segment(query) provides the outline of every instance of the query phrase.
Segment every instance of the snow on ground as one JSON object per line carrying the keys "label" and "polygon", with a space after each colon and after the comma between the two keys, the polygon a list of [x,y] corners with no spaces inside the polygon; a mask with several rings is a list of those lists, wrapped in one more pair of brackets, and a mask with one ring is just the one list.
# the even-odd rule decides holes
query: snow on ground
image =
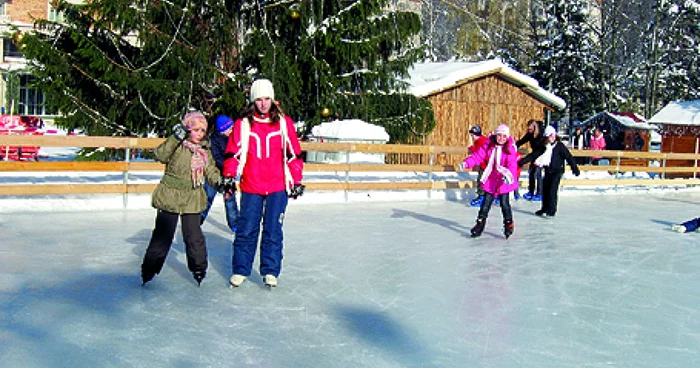
{"label": "snow on ground", "polygon": [[150,209],[56,212],[0,212],[0,360],[4,368],[61,367],[514,367],[694,367],[700,365],[700,262],[699,233],[677,234],[668,230],[671,223],[697,216],[700,192],[679,190],[641,195],[562,195],[557,217],[544,220],[533,215],[539,204],[521,201],[514,203],[515,235],[509,240],[502,239],[500,208],[493,208],[483,237],[475,240],[467,237],[478,211],[459,199],[306,205],[304,196],[290,206],[285,227],[285,259],[278,289],[266,291],[257,272],[238,290],[226,287],[231,270],[231,234],[225,229],[223,208],[214,209],[204,227],[209,249],[209,274],[199,288],[187,270],[182,240],[179,233],[162,273],[142,289],[138,269],[152,230],[155,211]]}

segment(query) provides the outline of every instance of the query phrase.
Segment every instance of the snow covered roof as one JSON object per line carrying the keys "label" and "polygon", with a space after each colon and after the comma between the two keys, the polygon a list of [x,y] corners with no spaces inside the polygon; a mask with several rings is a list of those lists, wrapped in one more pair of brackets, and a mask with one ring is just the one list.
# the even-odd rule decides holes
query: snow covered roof
{"label": "snow covered roof", "polygon": [[465,62],[417,63],[409,70],[410,77],[408,81],[410,86],[409,92],[420,97],[429,96],[491,74],[495,74],[522,89],[527,93],[542,102],[557,109],[562,109],[567,106],[564,100],[540,87],[536,80],[511,68],[497,59],[478,62]]}
{"label": "snow covered roof", "polygon": [[689,125],[700,126],[700,100],[696,100],[692,101],[680,101],[672,102],[667,105],[647,121],[650,123],[661,124],[684,125]]}
{"label": "snow covered roof", "polygon": [[607,118],[612,120],[627,128],[643,130],[656,130],[657,127],[646,122],[643,117],[633,113],[613,112],[603,111],[576,125],[579,126],[584,126],[592,122],[594,122],[602,118]]}
{"label": "snow covered roof", "polygon": [[385,128],[362,121],[358,119],[351,119],[347,120],[339,120],[323,123],[312,128],[312,135],[316,137],[341,139],[348,140],[377,140],[388,141],[390,138]]}

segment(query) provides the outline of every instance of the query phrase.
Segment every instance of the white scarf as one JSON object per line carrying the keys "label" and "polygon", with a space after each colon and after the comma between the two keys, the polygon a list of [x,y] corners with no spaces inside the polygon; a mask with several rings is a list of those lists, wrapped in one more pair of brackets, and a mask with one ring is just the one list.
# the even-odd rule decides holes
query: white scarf
{"label": "white scarf", "polygon": [[508,184],[512,183],[514,181],[513,174],[505,167],[501,166],[502,145],[496,145],[489,159],[489,161],[482,175],[481,182],[484,183],[488,178],[493,171],[494,167],[503,177],[504,181]]}
{"label": "white scarf", "polygon": [[553,148],[556,144],[556,142],[554,143],[548,143],[545,148],[545,152],[536,159],[535,162],[536,165],[541,167],[550,165],[552,156]]}

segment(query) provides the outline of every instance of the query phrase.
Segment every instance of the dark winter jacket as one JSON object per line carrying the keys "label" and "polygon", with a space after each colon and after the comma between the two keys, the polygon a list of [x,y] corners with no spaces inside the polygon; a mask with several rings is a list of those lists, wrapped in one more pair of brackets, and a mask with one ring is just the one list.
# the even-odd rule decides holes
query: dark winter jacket
{"label": "dark winter jacket", "polygon": [[[577,176],[580,175],[580,171],[573,157],[567,147],[561,142],[558,140],[552,150],[551,160],[548,166],[544,166],[545,173],[558,171],[563,172],[565,163],[568,163],[572,170],[573,174]],[[546,146],[543,146],[541,150],[533,152],[522,159],[518,164],[521,166],[527,163],[533,162],[546,151]]]}
{"label": "dark winter jacket", "polygon": [[210,135],[209,139],[211,146],[211,152],[213,157],[215,161],[216,166],[220,171],[224,171],[223,170],[224,155],[229,141],[229,137],[221,133],[215,129]]}
{"label": "dark winter jacket", "polygon": [[[157,209],[179,214],[193,214],[200,213],[207,207],[207,197],[202,185],[194,187],[192,177],[190,165],[193,153],[175,138],[171,136],[154,151],[157,160],[166,165],[163,177],[153,193],[152,198],[152,206]],[[207,165],[204,171],[206,179],[209,183],[217,183],[221,177],[220,172],[216,167],[207,140],[203,140],[200,144],[208,153]]]}
{"label": "dark winter jacket", "polygon": [[538,137],[535,137],[533,133],[528,132],[520,139],[516,142],[516,146],[519,148],[526,143],[530,143],[531,151],[534,152],[544,148],[545,144],[546,144],[546,140],[543,135],[544,130],[544,126],[540,123],[538,127],[539,133]]}

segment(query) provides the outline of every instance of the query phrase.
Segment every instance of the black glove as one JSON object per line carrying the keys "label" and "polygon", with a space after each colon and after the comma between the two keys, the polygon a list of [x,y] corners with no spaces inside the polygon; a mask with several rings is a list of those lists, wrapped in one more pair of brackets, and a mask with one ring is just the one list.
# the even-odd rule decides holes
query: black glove
{"label": "black glove", "polygon": [[179,141],[181,142],[185,140],[189,135],[189,131],[184,125],[180,124],[176,124],[172,129],[172,133],[175,138]]}
{"label": "black glove", "polygon": [[580,170],[576,169],[577,170],[573,170],[573,173],[577,178],[580,174]]}
{"label": "black glove", "polygon": [[219,192],[229,196],[235,194],[236,190],[236,182],[234,177],[223,177],[220,181],[218,186]]}
{"label": "black glove", "polygon": [[296,199],[300,196],[302,196],[304,192],[305,188],[305,186],[301,184],[294,184],[289,194],[289,198]]}

